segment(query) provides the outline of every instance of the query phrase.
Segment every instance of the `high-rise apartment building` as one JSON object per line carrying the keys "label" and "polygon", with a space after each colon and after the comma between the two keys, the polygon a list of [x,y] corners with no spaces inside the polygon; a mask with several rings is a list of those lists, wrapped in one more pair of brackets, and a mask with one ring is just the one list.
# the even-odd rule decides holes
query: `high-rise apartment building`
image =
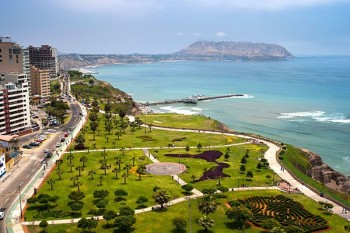
{"label": "high-rise apartment building", "polygon": [[31,46],[28,47],[30,64],[40,69],[47,70],[49,70],[50,78],[55,78],[57,77],[58,69],[57,50],[54,48],[48,45],[42,45],[41,47],[37,47]]}
{"label": "high-rise apartment building", "polygon": [[12,41],[10,37],[0,37],[0,72],[5,73],[16,72],[21,73],[24,71],[23,70],[22,50],[21,46],[13,42]]}
{"label": "high-rise apartment building", "polygon": [[19,73],[1,73],[0,76],[0,135],[7,134],[19,134],[31,127],[30,118],[29,94],[27,78],[25,74]]}
{"label": "high-rise apartment building", "polygon": [[50,81],[49,70],[41,70],[34,66],[31,66],[30,72],[31,84],[31,94],[33,97],[36,96],[40,97],[42,99],[48,99],[50,95]]}

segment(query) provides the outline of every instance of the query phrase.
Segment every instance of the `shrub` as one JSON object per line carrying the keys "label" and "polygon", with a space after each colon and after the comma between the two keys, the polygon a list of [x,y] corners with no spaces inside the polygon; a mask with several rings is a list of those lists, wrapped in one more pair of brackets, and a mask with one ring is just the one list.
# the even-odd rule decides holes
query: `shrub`
{"label": "shrub", "polygon": [[185,218],[181,217],[175,217],[172,221],[174,227],[179,231],[185,229],[187,225]]}
{"label": "shrub", "polygon": [[127,196],[128,194],[128,192],[123,189],[117,189],[114,194],[117,196]]}

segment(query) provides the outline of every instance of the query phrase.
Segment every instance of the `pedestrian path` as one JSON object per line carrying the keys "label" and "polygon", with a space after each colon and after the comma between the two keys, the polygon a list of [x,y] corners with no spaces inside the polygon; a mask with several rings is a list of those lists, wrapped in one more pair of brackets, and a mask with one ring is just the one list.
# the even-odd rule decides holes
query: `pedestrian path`
{"label": "pedestrian path", "polygon": [[[231,133],[218,132],[201,130],[179,129],[164,128],[160,127],[153,126],[154,129],[168,130],[172,131],[193,132],[204,133],[217,134],[221,134],[229,136],[241,137],[255,142],[256,143],[262,143],[268,146],[268,150],[266,151],[264,156],[268,161],[272,170],[283,179],[289,182],[293,187],[297,188],[304,194],[312,199],[316,201],[321,201],[330,203],[334,206],[332,210],[334,214],[337,214],[342,217],[350,221],[350,215],[344,213],[344,209],[339,205],[328,200],[320,196],[293,178],[287,170],[281,169],[281,165],[277,160],[276,155],[280,149],[280,147],[273,143],[269,141],[263,139],[250,136]],[[193,190],[193,194],[188,197],[186,196],[175,199],[169,202],[166,206],[169,206],[186,201],[188,201],[193,198],[198,198],[204,194],[197,190]],[[229,191],[257,190],[280,189],[277,187],[244,187],[240,188],[230,188]],[[76,219],[72,219],[50,220],[47,222],[50,224],[66,224],[79,222],[80,218]],[[145,155],[154,163],[160,162],[149,152],[147,148],[129,148],[132,149],[142,149]],[[160,208],[159,204],[154,206],[141,209],[135,211],[137,214],[146,212],[151,211],[155,209]],[[187,183],[181,179],[176,175],[172,178],[177,181],[181,186]],[[31,222],[23,222],[22,225],[39,225],[40,221],[33,221]],[[234,145],[252,143],[250,142],[241,143],[233,144]],[[98,219],[102,219],[102,216],[95,216],[94,218]],[[223,146],[212,146],[209,148],[221,147]],[[151,148],[154,149],[160,149],[163,147]],[[14,232],[24,232],[19,230]],[[225,146],[232,146],[230,145],[222,145]],[[120,150],[119,148],[114,150]]]}
{"label": "pedestrian path", "polygon": [[[182,197],[174,199],[165,204],[164,207],[169,207],[173,205],[175,205],[182,202],[190,201],[193,199],[203,196],[203,193],[196,193],[192,191],[192,195]],[[271,186],[273,187],[247,187],[233,188],[229,188],[230,191],[241,191],[262,190],[278,190],[280,189],[276,186]],[[76,223],[82,218],[76,218],[72,219],[63,219],[51,220],[47,220],[48,224],[71,224]],[[148,212],[153,211],[157,209],[160,209],[160,205],[156,205],[141,209],[139,209],[135,210],[135,214],[139,214]],[[22,224],[27,226],[32,225],[39,225],[41,221],[29,221],[27,222],[22,222]],[[102,220],[104,216],[92,216],[91,218]]]}

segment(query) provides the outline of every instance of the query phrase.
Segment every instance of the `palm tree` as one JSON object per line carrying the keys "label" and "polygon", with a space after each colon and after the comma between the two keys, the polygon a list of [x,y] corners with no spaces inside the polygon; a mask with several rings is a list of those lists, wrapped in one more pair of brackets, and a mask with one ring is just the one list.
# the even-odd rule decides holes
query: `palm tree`
{"label": "palm tree", "polygon": [[116,142],[114,141],[112,143],[114,149],[116,145]]}
{"label": "palm tree", "polygon": [[60,165],[63,161],[61,159],[57,159],[59,160],[56,160],[57,169],[60,170]]}
{"label": "palm tree", "polygon": [[123,179],[124,177],[124,184],[126,184],[127,176],[127,174],[125,172],[122,176]]}
{"label": "palm tree", "polygon": [[127,177],[129,174],[129,170],[131,169],[131,165],[127,164],[126,164],[124,168],[126,171]]}
{"label": "palm tree", "polygon": [[201,217],[198,221],[198,224],[203,227],[205,232],[208,232],[208,228],[210,228],[214,226],[215,222],[214,220],[207,216],[205,216]]}
{"label": "palm tree", "polygon": [[70,173],[74,172],[72,170],[72,169],[74,165],[73,164],[69,164],[70,168]]}
{"label": "palm tree", "polygon": [[80,192],[80,186],[82,186],[82,182],[78,181],[77,183],[76,181],[76,185],[78,188],[78,192]]}
{"label": "palm tree", "polygon": [[116,163],[118,166],[119,171],[121,168],[120,167],[122,163],[122,161],[120,157],[116,157],[115,160],[116,158]]}
{"label": "palm tree", "polygon": [[132,163],[133,168],[134,167],[134,163],[136,158],[135,157],[134,155],[132,158],[133,165]]}
{"label": "palm tree", "polygon": [[100,186],[102,186],[102,182],[104,178],[105,177],[101,176],[99,178]]}
{"label": "palm tree", "polygon": [[86,156],[82,156],[80,159],[80,162],[82,162],[82,170],[84,170],[85,164],[86,161],[87,163],[88,159]]}
{"label": "palm tree", "polygon": [[59,177],[59,180],[62,180],[62,176],[63,172],[62,170],[57,170],[56,172]]}
{"label": "palm tree", "polygon": [[84,147],[85,139],[84,138],[80,133],[77,138],[75,140],[78,145],[79,148],[84,148],[85,146]]}
{"label": "palm tree", "polygon": [[107,171],[108,166],[106,162],[104,160],[101,165],[101,169],[105,170],[104,171],[104,175],[108,174],[107,173],[106,171]]}
{"label": "palm tree", "polygon": [[198,143],[197,146],[198,151],[201,151],[202,146],[201,143]]}
{"label": "palm tree", "polygon": [[98,123],[94,121],[93,120],[90,124],[90,128],[93,132],[93,140],[95,140],[95,133],[98,128]]}
{"label": "palm tree", "polygon": [[144,174],[145,170],[145,168],[142,164],[142,166],[139,166],[136,171],[137,172],[139,176],[139,180],[141,180],[141,175]]}
{"label": "palm tree", "polygon": [[50,185],[50,190],[54,190],[53,185],[55,184],[55,180],[51,178],[46,182]]}
{"label": "palm tree", "polygon": [[78,170],[79,176],[80,178],[81,174],[81,169],[82,171],[83,167],[79,165],[79,166],[76,167],[76,170]]}
{"label": "palm tree", "polygon": [[118,179],[118,175],[119,169],[115,168],[111,171],[114,172],[115,172],[116,176],[115,179]]}
{"label": "palm tree", "polygon": [[71,176],[70,179],[71,180],[73,181],[73,185],[75,188],[76,184],[76,180],[77,181],[79,177],[77,176]]}
{"label": "palm tree", "polygon": [[215,212],[217,208],[217,204],[212,196],[204,196],[198,203],[198,208],[201,213],[206,215],[207,217],[209,213],[213,213]]}
{"label": "palm tree", "polygon": [[70,152],[67,156],[67,159],[69,159],[69,163],[72,164],[72,160],[74,159],[74,155],[71,153],[71,149],[70,148]]}
{"label": "palm tree", "polygon": [[90,170],[88,171],[88,175],[92,176],[91,177],[91,181],[92,180],[94,179],[93,175],[96,174],[95,170]]}

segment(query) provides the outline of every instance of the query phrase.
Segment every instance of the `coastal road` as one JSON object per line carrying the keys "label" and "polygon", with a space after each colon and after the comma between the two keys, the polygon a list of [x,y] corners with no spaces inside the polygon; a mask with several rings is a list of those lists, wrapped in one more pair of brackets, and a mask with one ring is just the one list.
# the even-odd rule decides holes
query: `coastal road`
{"label": "coastal road", "polygon": [[5,208],[5,218],[0,221],[0,233],[6,232],[6,218],[9,210],[16,200],[18,202],[19,193],[19,189],[23,190],[30,182],[37,172],[42,172],[44,168],[42,162],[45,158],[44,150],[46,147],[54,152],[61,149],[56,147],[56,145],[67,131],[72,131],[77,125],[81,118],[80,114],[81,110],[79,105],[70,101],[70,113],[71,117],[69,121],[66,125],[49,130],[42,130],[41,132],[22,137],[23,140],[32,138],[41,133],[49,133],[50,135],[48,139],[44,141],[40,147],[29,149],[25,149],[21,159],[19,161],[0,181],[0,208]]}

